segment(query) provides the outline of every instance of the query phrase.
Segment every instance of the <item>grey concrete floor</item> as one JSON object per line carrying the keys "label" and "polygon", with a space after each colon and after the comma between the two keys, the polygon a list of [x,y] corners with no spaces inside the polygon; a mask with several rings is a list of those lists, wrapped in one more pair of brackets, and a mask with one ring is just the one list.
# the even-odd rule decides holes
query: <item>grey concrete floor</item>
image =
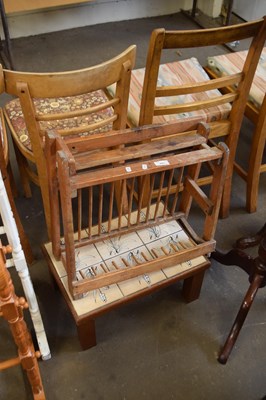
{"label": "grey concrete floor", "polygon": [[[30,268],[31,277],[37,294],[53,358],[39,363],[47,399],[52,400],[108,400],[186,400],[260,400],[266,393],[265,314],[266,290],[260,290],[227,364],[223,366],[216,361],[217,353],[229,330],[248,285],[247,275],[235,267],[225,267],[213,261],[211,267],[206,274],[200,298],[193,303],[185,304],[181,297],[179,283],[99,317],[96,321],[98,345],[90,350],[81,351],[74,322],[59,291],[55,289],[39,246],[47,240],[40,194],[38,187],[33,187],[33,199],[24,199],[21,193],[16,200],[23,224],[31,242],[36,261]],[[80,68],[103,61],[117,54],[131,44],[137,44],[138,50],[136,67],[144,66],[149,36],[152,29],[158,27],[181,29],[193,28],[194,24],[180,14],[169,16],[106,24],[32,37],[13,40],[13,49],[16,69],[32,71],[50,71]],[[266,175],[261,177],[258,211],[252,215],[245,212],[245,184],[238,176],[234,176],[230,217],[219,221],[216,236],[218,249],[228,250],[237,238],[257,232],[266,220]],[[0,373],[0,398],[16,400],[31,399],[31,391],[19,366]],[[245,119],[243,126],[238,154],[244,164],[247,160],[252,124]],[[8,330],[1,326],[0,354],[2,359],[16,355]],[[22,294],[20,283],[14,271],[12,271],[17,293]],[[14,157],[11,150],[12,164],[20,190],[20,184]],[[203,63],[206,55],[200,51],[196,55]],[[178,55],[173,52],[169,59],[187,56],[187,54]],[[32,326],[29,316],[26,311],[27,325]],[[2,106],[7,99],[4,94],[0,100]],[[220,49],[216,48],[211,51],[219,53]]]}

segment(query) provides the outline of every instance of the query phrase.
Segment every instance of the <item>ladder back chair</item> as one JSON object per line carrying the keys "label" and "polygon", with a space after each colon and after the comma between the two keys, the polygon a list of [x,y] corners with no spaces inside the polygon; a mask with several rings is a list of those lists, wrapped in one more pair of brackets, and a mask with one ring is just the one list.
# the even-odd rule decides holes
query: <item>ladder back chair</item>
{"label": "ladder back chair", "polygon": [[0,245],[0,315],[8,322],[13,338],[18,350],[18,356],[4,361],[0,361],[0,370],[2,371],[8,368],[21,364],[26,373],[32,390],[33,398],[36,400],[46,400],[41,377],[37,360],[40,356],[40,352],[35,352],[32,340],[23,316],[23,309],[27,308],[28,306],[24,298],[18,298],[15,293],[13,284],[9,273],[5,264],[6,262],[5,255],[11,251],[10,247]]}
{"label": "ladder back chair", "polygon": [[[236,161],[234,166],[236,171],[246,182],[246,208],[248,212],[255,212],[257,208],[257,202],[259,187],[260,174],[266,171],[266,163],[262,161],[265,148],[266,132],[266,47],[264,47],[262,52],[250,91],[245,111],[245,115],[254,123],[255,127],[252,134],[248,165],[246,169]],[[231,53],[208,57],[206,70],[211,77],[223,76],[238,72],[242,67],[245,59],[247,55],[247,51],[240,51]],[[235,87],[229,87],[226,91],[233,91]]]}
{"label": "ladder back chair", "polygon": [[[221,216],[226,217],[229,213],[233,167],[240,129],[248,95],[258,62],[266,37],[266,23],[265,18],[257,21],[224,27],[208,29],[179,31],[168,31],[162,28],[154,30],[151,35],[145,68],[133,70],[129,104],[129,124],[136,125],[143,125],[168,121],[178,119],[184,130],[194,129],[196,124],[200,121],[205,121],[209,123],[211,128],[210,139],[226,136],[226,142],[230,150],[229,162],[221,209]],[[195,57],[189,59],[163,64],[162,60],[165,51],[169,51],[221,45],[226,43],[246,39],[251,39],[250,45],[245,62],[241,71],[229,76],[218,77],[217,79],[211,79]],[[222,89],[235,84],[238,88],[232,93],[222,93]],[[210,181],[209,177],[204,177],[199,184],[206,184]]]}
{"label": "ladder back chair", "polygon": [[[94,317],[112,308],[179,280],[184,280],[183,294],[187,302],[195,300],[199,295],[205,270],[210,265],[207,256],[215,247],[214,235],[217,222],[228,158],[227,146],[211,147],[207,146],[208,127],[200,123],[197,131],[182,133],[178,123],[173,123],[98,134],[84,139],[63,139],[54,132],[49,132],[46,139],[50,195],[53,206],[51,210],[53,219],[52,242],[42,246],[52,272],[68,304],[76,322],[82,348],[88,348],[96,344]],[[201,170],[207,162],[212,164],[213,178],[212,185],[208,196],[201,190],[196,181]],[[122,202],[114,202],[114,188],[118,180],[127,192],[128,204],[127,210],[123,211]],[[196,233],[190,225],[190,210],[193,199],[201,211]],[[144,205],[143,197],[146,180],[150,182],[148,203]],[[175,185],[175,193],[171,196],[169,188]],[[156,193],[156,198],[152,200],[152,193]],[[182,185],[182,196],[178,194]],[[60,232],[60,221],[64,227]]]}
{"label": "ladder back chair", "polygon": [[4,244],[10,244],[12,251],[6,261],[6,266],[11,267],[15,266],[17,272],[20,278],[21,282],[29,308],[41,355],[44,360],[50,359],[51,355],[40,311],[33,285],[31,280],[27,263],[23,249],[21,245],[19,233],[17,228],[17,224],[13,214],[2,176],[0,171],[0,241]]}
{"label": "ladder back chair", "polygon": [[[5,89],[8,94],[18,97],[6,104],[4,109],[6,120],[11,131],[13,139],[25,194],[30,197],[31,193],[29,183],[29,179],[40,185],[48,233],[50,236],[51,228],[50,211],[46,160],[44,152],[45,131],[52,128],[57,130],[62,136],[77,135],[82,137],[100,131],[107,131],[111,129],[123,129],[126,125],[126,117],[131,70],[134,66],[136,47],[132,45],[122,53],[112,59],[95,66],[74,71],[50,73],[30,73],[6,70],[2,71]],[[109,101],[105,93],[105,88],[116,82],[116,92],[114,98]],[[31,166],[36,163],[37,174]]]}

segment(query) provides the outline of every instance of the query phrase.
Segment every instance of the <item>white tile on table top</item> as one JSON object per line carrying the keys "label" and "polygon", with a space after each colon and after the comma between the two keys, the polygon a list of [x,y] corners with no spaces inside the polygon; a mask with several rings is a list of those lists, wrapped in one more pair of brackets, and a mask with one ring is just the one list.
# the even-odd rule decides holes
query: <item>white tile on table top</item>
{"label": "white tile on table top", "polygon": [[98,242],[94,244],[100,254],[103,260],[106,260],[110,258],[123,253],[128,252],[142,245],[142,242],[136,233],[133,232],[128,234],[124,234],[120,236],[116,236],[112,238],[104,240],[103,242]]}
{"label": "white tile on table top", "polygon": [[[136,260],[140,262],[140,263],[144,263],[148,260],[152,260],[154,258],[152,256],[145,246],[140,247],[136,248],[129,252],[124,253],[119,256],[113,257],[110,259],[106,260],[106,265],[110,271],[116,269],[115,265],[119,268],[126,269],[137,264]],[[145,273],[139,276],[117,283],[124,295],[128,295],[141,290],[155,284],[156,283],[165,279],[165,275],[160,270],[149,273]]]}
{"label": "white tile on table top", "polygon": [[[136,231],[139,236],[144,244],[149,243],[157,239],[174,234],[183,236],[186,235],[185,232],[181,235],[183,229],[180,225],[176,220],[173,220],[168,222],[157,224],[148,228],[141,229]],[[164,204],[161,202],[159,205],[157,215],[158,217],[163,215]],[[138,212],[134,211],[131,216],[131,222],[132,224],[136,223]],[[144,222],[146,218],[146,208],[141,209],[141,216],[140,221]],[[156,204],[152,204],[150,208],[149,215],[151,219],[154,215]]]}
{"label": "white tile on table top", "polygon": [[82,315],[98,309],[108,304],[110,304],[124,297],[120,290],[116,284],[110,285],[110,286],[95,290],[85,293],[83,298],[77,300],[73,300],[68,289],[67,277],[63,277],[61,280],[68,295],[77,314],[78,315]]}
{"label": "white tile on table top", "polygon": [[152,286],[159,282],[165,281],[166,277],[161,270],[157,270],[159,271],[154,271],[150,273],[144,274],[118,283],[118,285],[120,289],[124,296],[127,296]]}
{"label": "white tile on table top", "polygon": [[180,251],[184,249],[184,247],[180,245],[179,240],[179,232],[174,232],[172,235],[166,236],[158,239],[146,244],[147,249],[154,255],[154,254],[158,257],[164,256],[170,254],[175,253],[174,249],[171,247],[172,245],[176,248],[180,249]]}
{"label": "white tile on table top", "polygon": [[178,245],[178,242],[181,242],[184,246],[188,248],[192,247],[196,246],[195,245],[190,238],[185,232],[184,230],[180,230],[180,231],[176,233],[178,234],[174,236],[174,238]]}
{"label": "white tile on table top", "polygon": [[175,221],[170,221],[163,224],[158,224],[142,230],[137,231],[138,234],[144,243],[149,243],[159,238],[162,238],[166,236],[173,234],[179,235],[179,233],[182,229],[180,225]]}
{"label": "white tile on table top", "polygon": [[85,246],[79,247],[75,249],[75,261],[76,269],[77,271],[96,264],[101,262],[103,260],[102,259],[96,248],[94,244],[90,244]]}
{"label": "white tile on table top", "polygon": [[165,274],[167,278],[169,278],[188,270],[194,268],[194,267],[203,263],[207,261],[206,260],[205,257],[201,256],[183,263],[182,263],[169,267],[167,267],[161,270],[165,273]]}
{"label": "white tile on table top", "polygon": [[136,259],[139,263],[143,263],[147,260],[152,260],[153,258],[151,254],[144,245],[134,248],[133,248],[129,251],[124,252],[114,257],[108,258],[110,259],[105,260],[105,263],[109,270],[115,270],[117,265],[118,268],[126,269],[124,268],[130,268],[130,266],[134,266],[137,265]]}
{"label": "white tile on table top", "polygon": [[104,261],[102,261],[98,263],[93,265],[87,265],[83,268],[78,270],[76,274],[80,274],[80,277],[83,278],[92,278],[95,276],[103,275],[104,274],[108,272],[108,269]]}

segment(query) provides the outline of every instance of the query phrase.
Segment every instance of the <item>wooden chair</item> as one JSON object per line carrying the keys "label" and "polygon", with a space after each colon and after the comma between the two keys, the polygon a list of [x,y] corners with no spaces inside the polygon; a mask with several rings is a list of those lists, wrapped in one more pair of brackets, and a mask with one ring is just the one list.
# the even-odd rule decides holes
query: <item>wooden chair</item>
{"label": "wooden chair", "polygon": [[15,220],[7,192],[1,172],[0,173],[0,243],[9,244],[12,249],[12,258],[10,253],[6,263],[7,267],[15,266],[17,272],[20,278],[21,282],[29,308],[41,355],[44,360],[50,359],[51,356],[42,319],[33,285],[30,276],[25,254],[21,245],[20,238],[17,226],[17,221]]}
{"label": "wooden chair", "polygon": [[[258,21],[231,26],[209,29],[178,31],[168,31],[164,29],[157,29],[152,32],[150,40],[146,64],[145,68],[134,70],[132,74],[129,105],[129,125],[141,125],[171,121],[178,119],[184,130],[194,129],[198,121],[207,121],[210,125],[211,130],[210,137],[212,139],[226,135],[226,142],[230,150],[230,154],[221,210],[221,217],[228,217],[229,211],[233,167],[240,129],[248,95],[258,62],[266,37],[266,22],[264,18]],[[225,76],[214,79],[210,79],[200,64],[195,58],[163,64],[164,50],[182,52],[182,49],[221,45],[226,43],[251,38],[249,50],[242,71],[229,76]],[[232,93],[222,94],[222,88],[237,84],[237,89]],[[199,184],[206,184],[210,181],[208,177],[204,177]]]}
{"label": "wooden chair", "polygon": [[[7,122],[12,134],[22,181],[26,197],[31,195],[29,179],[40,185],[48,233],[50,236],[51,228],[50,211],[47,174],[47,164],[44,152],[44,130],[55,128],[62,136],[73,135],[85,136],[100,131],[107,131],[111,129],[121,129],[125,127],[131,70],[134,66],[136,47],[132,46],[118,56],[104,63],[88,68],[74,71],[53,73],[29,73],[6,70],[2,71],[5,89],[8,94],[18,97],[7,103],[4,110]],[[108,100],[104,92],[105,88],[114,82],[118,83],[116,93],[112,100]],[[36,165],[37,172],[32,168],[32,163]]]}
{"label": "wooden chair", "polygon": [[[257,208],[257,201],[258,195],[260,174],[266,171],[266,165],[263,161],[263,155],[265,147],[266,133],[266,47],[264,47],[259,62],[249,95],[245,111],[245,115],[254,123],[255,127],[252,137],[250,149],[248,167],[244,168],[239,163],[235,162],[235,171],[247,182],[246,191],[246,207],[248,212],[255,212]],[[226,54],[222,54],[218,56],[208,57],[207,67],[205,68],[211,77],[223,76],[238,72],[242,67],[247,54],[247,50]],[[233,91],[234,87],[229,87],[226,91]]]}
{"label": "wooden chair", "polygon": [[[62,139],[58,134],[50,132],[46,139],[49,183],[53,224],[52,241],[44,246],[44,252],[54,276],[67,302],[76,322],[80,341],[83,349],[96,345],[94,321],[95,317],[117,306],[179,280],[184,280],[183,294],[187,302],[195,300],[199,295],[205,270],[210,265],[207,256],[215,247],[214,234],[217,222],[228,158],[227,147],[222,145],[210,148],[207,144],[208,127],[199,123],[198,132],[182,133],[178,123],[174,123],[99,134],[82,139]],[[208,197],[196,183],[199,174],[207,162],[212,164],[213,178]],[[114,202],[114,190],[117,180],[127,190],[128,208],[124,213],[121,202]],[[189,224],[192,199],[197,204],[202,212],[196,233]],[[143,196],[146,180],[150,182],[149,202],[144,206]],[[170,195],[170,186],[175,186],[175,193]],[[59,232],[61,220],[63,224],[63,231]],[[60,210],[58,192],[60,196],[62,219]],[[152,193],[156,193],[156,199],[152,200]],[[183,192],[179,199],[180,188]]]}
{"label": "wooden chair", "polygon": [[23,309],[28,307],[28,306],[24,298],[19,298],[16,296],[10,275],[5,265],[6,261],[5,254],[12,250],[8,247],[0,246],[0,314],[9,324],[12,334],[14,340],[18,349],[18,356],[15,358],[0,362],[0,371],[21,364],[27,375],[32,391],[34,400],[45,400],[45,396],[41,377],[37,361],[37,357],[41,357],[39,352],[35,352],[31,337],[23,316]]}

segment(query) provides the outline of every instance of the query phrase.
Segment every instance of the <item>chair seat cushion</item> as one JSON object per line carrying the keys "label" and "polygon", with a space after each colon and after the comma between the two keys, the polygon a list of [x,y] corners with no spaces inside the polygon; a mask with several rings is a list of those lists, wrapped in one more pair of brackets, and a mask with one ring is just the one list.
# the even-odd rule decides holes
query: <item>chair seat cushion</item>
{"label": "chair seat cushion", "polygon": [[[34,99],[34,105],[38,113],[45,114],[53,114],[74,111],[78,109],[85,109],[89,107],[104,103],[108,100],[106,94],[101,90],[100,90],[82,95],[69,97],[51,98]],[[12,133],[15,134],[20,142],[26,149],[31,151],[31,146],[29,134],[25,122],[19,99],[13,99],[5,105],[5,110],[8,121],[12,129]],[[52,129],[66,129],[84,125],[89,125],[104,119],[108,118],[113,115],[113,109],[109,108],[98,112],[79,117],[50,121],[40,121],[40,129],[44,131]],[[89,132],[92,133],[97,133],[100,131],[106,131],[112,128],[109,124],[100,129]],[[79,135],[80,136],[84,136],[88,135],[88,131]]]}
{"label": "chair seat cushion", "polygon": [[[160,65],[159,71],[158,82],[158,86],[180,86],[189,83],[200,82],[208,80],[210,79],[196,58],[193,57],[189,59]],[[154,116],[153,123],[162,123],[178,119],[186,119],[191,122],[203,121],[208,122],[214,121],[226,118],[231,108],[229,104],[224,104],[226,105],[213,107],[207,110],[200,110],[187,113],[158,116]],[[133,125],[138,125],[141,100],[142,90],[145,72],[145,68],[133,70],[132,74],[130,90],[128,118]],[[213,90],[206,92],[177,96],[156,98],[156,106],[180,103],[184,103],[203,100],[214,97],[215,97],[221,93],[217,90]]]}
{"label": "chair seat cushion", "polygon": [[[216,75],[221,76],[233,74],[239,72],[243,64],[247,54],[247,51],[241,51],[239,52],[235,52],[212,57],[208,57],[208,67],[213,70]],[[258,109],[260,109],[266,90],[266,46],[262,52],[257,68],[249,95],[249,101]]]}

